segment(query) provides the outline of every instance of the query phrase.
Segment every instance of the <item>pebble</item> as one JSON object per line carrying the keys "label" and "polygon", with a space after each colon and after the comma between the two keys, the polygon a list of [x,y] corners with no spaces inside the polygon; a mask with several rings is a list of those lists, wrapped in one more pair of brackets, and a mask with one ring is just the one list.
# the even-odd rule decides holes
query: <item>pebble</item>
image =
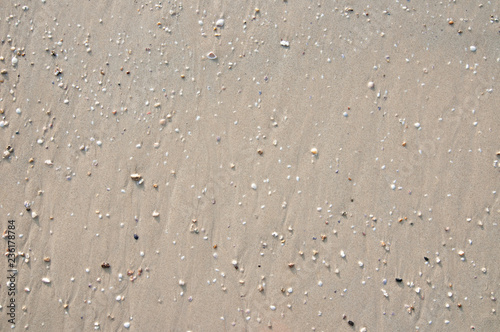
{"label": "pebble", "polygon": [[374,87],[374,83],[375,82],[371,81],[367,83],[367,87],[370,89],[373,89]]}
{"label": "pebble", "polygon": [[252,183],[251,186],[252,189],[255,190],[257,189],[257,185],[254,183]]}
{"label": "pebble", "polygon": [[470,51],[472,52],[476,52],[477,48],[477,47],[473,45],[471,46],[470,47]]}
{"label": "pebble", "polygon": [[43,279],[42,277],[42,282],[46,284],[47,284],[51,283],[50,279],[46,277],[44,277]]}
{"label": "pebble", "polygon": [[124,327],[128,329],[129,327],[130,329],[131,323],[130,322],[126,322],[122,325],[124,325]]}
{"label": "pebble", "polygon": [[419,129],[421,126],[422,125],[418,122],[417,122],[415,123],[414,124],[415,128]]}
{"label": "pebble", "polygon": [[317,155],[318,153],[318,152],[317,148],[313,148],[312,147],[311,152],[313,155]]}
{"label": "pebble", "polygon": [[157,217],[161,214],[159,212],[155,210],[156,211],[153,211],[152,215],[153,217]]}
{"label": "pebble", "polygon": [[16,66],[18,64],[18,60],[17,57],[13,57],[11,61],[13,66]]}

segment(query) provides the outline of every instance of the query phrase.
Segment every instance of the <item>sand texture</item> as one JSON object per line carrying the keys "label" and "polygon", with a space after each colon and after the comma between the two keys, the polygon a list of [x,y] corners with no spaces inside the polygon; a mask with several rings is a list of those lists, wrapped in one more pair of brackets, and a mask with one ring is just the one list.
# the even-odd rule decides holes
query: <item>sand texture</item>
{"label": "sand texture", "polygon": [[[498,300],[500,289],[500,94],[500,3],[496,1],[255,1],[106,1],[4,0],[0,2],[0,223],[5,249],[13,255],[0,259],[0,331],[69,331],[499,331]],[[14,298],[15,310],[8,306]]]}

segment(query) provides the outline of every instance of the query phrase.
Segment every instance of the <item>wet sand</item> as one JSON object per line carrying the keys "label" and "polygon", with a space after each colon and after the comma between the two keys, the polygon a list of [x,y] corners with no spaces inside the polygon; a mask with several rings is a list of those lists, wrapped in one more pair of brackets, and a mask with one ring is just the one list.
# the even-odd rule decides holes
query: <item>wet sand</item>
{"label": "wet sand", "polygon": [[[496,2],[454,2],[381,1],[368,5],[341,1],[199,2],[81,2],[45,1],[0,2],[0,146],[4,157],[0,161],[0,219],[6,248],[16,251],[15,267],[10,267],[7,256],[0,263],[5,279],[0,288],[0,330],[11,328],[9,302],[15,298],[15,330],[48,331],[340,331],[493,331],[500,323],[497,298],[500,284],[499,243],[500,126],[498,77],[500,62],[499,9]],[[9,295],[9,269],[17,269],[14,296]]]}

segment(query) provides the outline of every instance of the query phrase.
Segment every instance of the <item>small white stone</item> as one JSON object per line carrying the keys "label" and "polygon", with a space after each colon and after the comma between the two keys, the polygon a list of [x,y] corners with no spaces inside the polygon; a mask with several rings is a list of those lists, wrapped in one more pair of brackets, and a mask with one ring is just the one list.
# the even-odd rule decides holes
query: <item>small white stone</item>
{"label": "small white stone", "polygon": [[16,111],[17,114],[21,114],[21,109],[19,108],[17,108]]}
{"label": "small white stone", "polygon": [[99,140],[95,143],[99,146],[102,146],[102,141]]}
{"label": "small white stone", "polygon": [[116,295],[116,299],[115,297],[116,301],[119,301],[117,302],[121,301],[121,297],[119,294],[117,297]]}
{"label": "small white stone", "polygon": [[47,284],[51,283],[50,279],[46,277],[44,277],[43,279],[42,277],[42,282],[46,284]]}
{"label": "small white stone", "polygon": [[157,217],[161,214],[159,212],[155,210],[156,211],[153,211],[152,215],[153,217]]}
{"label": "small white stone", "polygon": [[343,251],[345,250],[341,250],[340,252],[340,256],[343,258],[347,257],[346,256],[345,252]]}
{"label": "small white stone", "polygon": [[470,51],[472,52],[476,52],[477,48],[477,47],[473,45],[471,46],[470,47]]}
{"label": "small white stone", "polygon": [[289,41],[284,40],[283,39],[280,43],[281,46],[285,47],[289,47],[290,45]]}
{"label": "small white stone", "polygon": [[130,324],[131,326],[130,322],[126,322],[122,325],[124,325],[124,327],[128,329],[129,327],[130,329]]}
{"label": "small white stone", "polygon": [[293,293],[293,291],[292,287],[291,287],[287,289],[288,293]]}
{"label": "small white stone", "polygon": [[273,312],[274,311],[276,310],[276,306],[272,305],[271,304],[270,308]]}
{"label": "small white stone", "polygon": [[251,186],[252,189],[255,190],[257,189],[257,185],[254,183],[252,183]]}
{"label": "small white stone", "polygon": [[371,81],[367,83],[367,87],[370,89],[373,89],[374,87],[374,83],[375,82]]}
{"label": "small white stone", "polygon": [[361,267],[365,266],[363,265],[365,264],[361,261],[358,261],[358,265]]}
{"label": "small white stone", "polygon": [[419,122],[415,122],[417,123],[414,123],[415,128],[417,128],[417,129],[421,127],[421,124]]}
{"label": "small white stone", "polygon": [[184,286],[185,285],[185,281],[183,279],[179,279],[178,283],[179,283],[180,286]]}
{"label": "small white stone", "polygon": [[318,152],[317,148],[313,148],[312,147],[311,152],[313,155],[317,155],[318,153]]}
{"label": "small white stone", "polygon": [[11,61],[13,66],[16,66],[18,64],[18,60],[17,57],[13,57]]}
{"label": "small white stone", "polygon": [[318,281],[318,286],[321,287],[323,286],[323,282],[321,281],[322,280]]}

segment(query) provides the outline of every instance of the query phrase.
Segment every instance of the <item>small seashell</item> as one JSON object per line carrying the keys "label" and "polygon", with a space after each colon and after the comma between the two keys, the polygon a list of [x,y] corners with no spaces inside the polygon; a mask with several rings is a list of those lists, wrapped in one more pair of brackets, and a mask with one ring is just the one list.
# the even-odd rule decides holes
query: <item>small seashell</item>
{"label": "small seashell", "polygon": [[43,279],[42,277],[42,282],[46,284],[47,284],[51,283],[50,279],[46,277],[44,277]]}
{"label": "small seashell", "polygon": [[142,176],[140,174],[134,173],[135,174],[131,174],[130,176],[132,180],[137,181],[141,180]]}
{"label": "small seashell", "polygon": [[374,87],[374,83],[375,82],[371,81],[367,83],[367,87],[370,89],[373,89]]}
{"label": "small seashell", "polygon": [[38,216],[38,214],[34,211],[32,211],[31,215],[33,219],[36,219]]}
{"label": "small seashell", "polygon": [[283,39],[280,43],[281,46],[285,47],[289,47],[290,45],[289,41],[284,40]]}
{"label": "small seashell", "polygon": [[313,155],[317,155],[318,153],[318,152],[317,148],[313,148],[310,150]]}
{"label": "small seashell", "polygon": [[45,160],[45,164],[49,166],[52,166],[53,164],[53,162],[49,159],[47,160]]}
{"label": "small seashell", "polygon": [[463,250],[459,250],[458,252],[459,256],[464,256],[465,252]]}
{"label": "small seashell", "polygon": [[219,27],[223,27],[225,23],[225,20],[221,18],[222,19],[217,20],[216,22],[216,26]]}
{"label": "small seashell", "polygon": [[180,286],[184,286],[185,285],[185,281],[183,279],[179,279],[178,283],[179,283]]}
{"label": "small seashell", "polygon": [[153,211],[152,215],[153,217],[157,217],[161,214],[159,212],[155,210],[156,211]]}
{"label": "small seashell", "polygon": [[210,52],[207,54],[207,58],[212,60],[217,59],[217,57],[215,53],[214,52]]}

